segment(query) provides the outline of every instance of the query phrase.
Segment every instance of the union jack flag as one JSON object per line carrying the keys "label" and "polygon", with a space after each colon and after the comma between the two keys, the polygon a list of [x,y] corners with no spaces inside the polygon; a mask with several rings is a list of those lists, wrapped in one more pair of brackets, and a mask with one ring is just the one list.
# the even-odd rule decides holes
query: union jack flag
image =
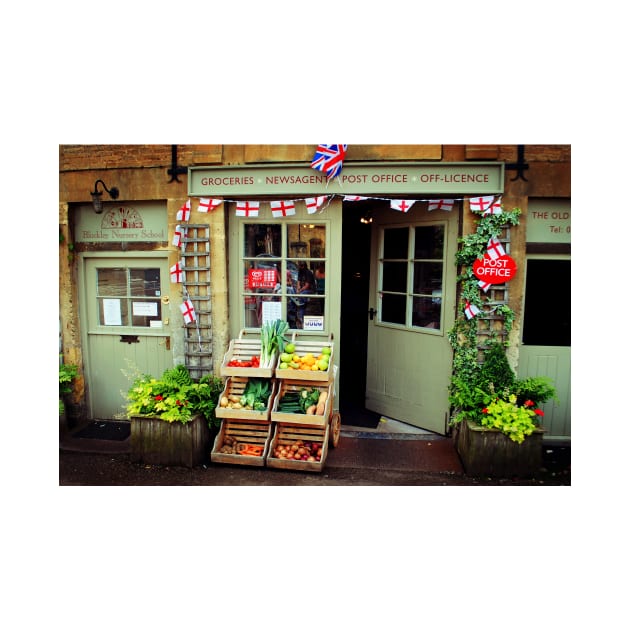
{"label": "union jack flag", "polygon": [[311,168],[326,174],[327,182],[341,173],[343,161],[347,150],[347,144],[320,144],[317,148],[311,163]]}

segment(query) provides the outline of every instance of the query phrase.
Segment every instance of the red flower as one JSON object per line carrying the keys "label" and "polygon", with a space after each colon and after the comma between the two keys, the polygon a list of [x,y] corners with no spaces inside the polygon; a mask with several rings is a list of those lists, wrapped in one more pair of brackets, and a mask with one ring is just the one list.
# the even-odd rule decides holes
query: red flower
{"label": "red flower", "polygon": [[544,416],[544,412],[540,409],[535,409],[534,412],[535,414],[540,416]]}
{"label": "red flower", "polygon": [[163,400],[163,396],[161,395],[156,395],[155,398],[156,401],[160,401]]}
{"label": "red flower", "polygon": [[487,414],[488,412],[488,408],[484,408],[482,409],[482,413],[483,413]]}
{"label": "red flower", "polygon": [[534,406],[534,402],[532,400],[528,399],[529,400],[524,401],[523,405],[526,407],[529,407]]}

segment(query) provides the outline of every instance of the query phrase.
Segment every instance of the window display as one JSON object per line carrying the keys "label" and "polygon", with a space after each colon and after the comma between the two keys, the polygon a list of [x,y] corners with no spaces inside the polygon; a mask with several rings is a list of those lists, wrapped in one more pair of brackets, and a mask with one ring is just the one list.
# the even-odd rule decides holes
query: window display
{"label": "window display", "polygon": [[283,223],[251,223],[243,225],[243,286],[242,299],[245,328],[260,328],[264,322],[280,318],[287,321],[291,329],[324,330],[325,300],[325,261],[326,225],[282,222]]}

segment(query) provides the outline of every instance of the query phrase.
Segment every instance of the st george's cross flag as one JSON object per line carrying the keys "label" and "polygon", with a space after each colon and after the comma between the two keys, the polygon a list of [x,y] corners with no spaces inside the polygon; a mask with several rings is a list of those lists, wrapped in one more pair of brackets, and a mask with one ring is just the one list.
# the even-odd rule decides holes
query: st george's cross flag
{"label": "st george's cross flag", "polygon": [[177,213],[176,218],[179,221],[188,221],[190,217],[191,207],[191,203],[188,199],[187,202],[181,206]]}
{"label": "st george's cross flag", "polygon": [[349,195],[344,195],[343,200],[344,201],[359,201],[368,199],[369,198],[363,196]]}
{"label": "st george's cross flag", "polygon": [[238,201],[236,208],[236,216],[254,217],[258,217],[259,212],[259,208],[260,202],[256,201]]}
{"label": "st george's cross flag", "polygon": [[403,213],[407,213],[411,207],[412,207],[416,200],[391,200],[390,205],[391,209],[403,212]]}
{"label": "st george's cross flag", "polygon": [[196,314],[191,300],[187,299],[180,305],[180,309],[183,315],[186,324],[191,323],[196,320]]}
{"label": "st george's cross flag", "polygon": [[182,238],[186,236],[186,232],[187,232],[186,228],[181,226],[182,225],[177,225],[175,228],[174,234],[172,242],[172,245],[179,248],[182,244]]}
{"label": "st george's cross flag", "polygon": [[270,204],[273,217],[279,217],[295,215],[295,205],[293,201],[272,201]]}
{"label": "st george's cross flag", "polygon": [[209,212],[213,210],[217,207],[222,203],[222,199],[215,199],[201,198],[199,204],[198,209],[197,207],[198,212]]}
{"label": "st george's cross flag", "polygon": [[454,204],[454,199],[438,199],[436,200],[430,200],[428,204],[428,211],[440,210],[449,211],[453,210]]}
{"label": "st george's cross flag", "polygon": [[502,256],[504,256],[506,253],[501,243],[496,237],[492,237],[488,242],[487,247],[487,253],[488,257],[492,260],[496,260]]}
{"label": "st george's cross flag", "polygon": [[468,319],[470,319],[474,317],[478,314],[480,313],[480,309],[475,305],[466,300],[464,311],[467,318]]}
{"label": "st george's cross flag", "polygon": [[176,283],[181,283],[183,275],[183,269],[180,262],[178,262],[170,268],[170,272],[171,282]]}
{"label": "st george's cross flag", "polygon": [[329,181],[341,173],[343,162],[347,149],[347,144],[319,144],[316,150],[311,163],[311,168],[326,174],[327,181]]}
{"label": "st george's cross flag", "polygon": [[483,280],[479,280],[478,282],[478,286],[485,292],[487,292],[491,285],[491,283]]}
{"label": "st george's cross flag", "polygon": [[319,196],[314,198],[306,198],[305,202],[308,214],[312,214],[317,213],[323,204],[327,200],[327,196]]}
{"label": "st george's cross flag", "polygon": [[494,199],[488,207],[483,211],[482,216],[490,215],[493,214],[497,215],[502,214],[502,210],[501,197],[499,197]]}
{"label": "st george's cross flag", "polygon": [[487,212],[492,205],[494,201],[494,196],[484,196],[480,197],[470,197],[469,202],[470,210],[473,212],[484,214]]}

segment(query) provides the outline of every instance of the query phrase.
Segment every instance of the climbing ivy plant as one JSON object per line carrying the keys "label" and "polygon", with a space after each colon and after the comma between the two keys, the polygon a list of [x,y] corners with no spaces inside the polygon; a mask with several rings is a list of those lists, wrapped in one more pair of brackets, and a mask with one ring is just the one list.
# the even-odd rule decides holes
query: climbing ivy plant
{"label": "climbing ivy plant", "polygon": [[[473,273],[473,262],[484,257],[489,239],[499,237],[505,226],[518,225],[521,211],[518,207],[500,214],[491,214],[479,217],[476,223],[476,231],[459,239],[460,247],[455,258],[455,263],[461,270],[457,278],[460,288],[460,305],[454,327],[447,334],[454,351],[451,390],[464,386],[472,390],[478,381],[479,372],[478,357],[478,317],[467,319],[463,313],[463,306],[467,300],[484,312],[484,301],[480,292],[477,278]],[[514,322],[514,312],[504,303],[493,308],[495,313],[503,317],[503,328],[508,335]]]}

